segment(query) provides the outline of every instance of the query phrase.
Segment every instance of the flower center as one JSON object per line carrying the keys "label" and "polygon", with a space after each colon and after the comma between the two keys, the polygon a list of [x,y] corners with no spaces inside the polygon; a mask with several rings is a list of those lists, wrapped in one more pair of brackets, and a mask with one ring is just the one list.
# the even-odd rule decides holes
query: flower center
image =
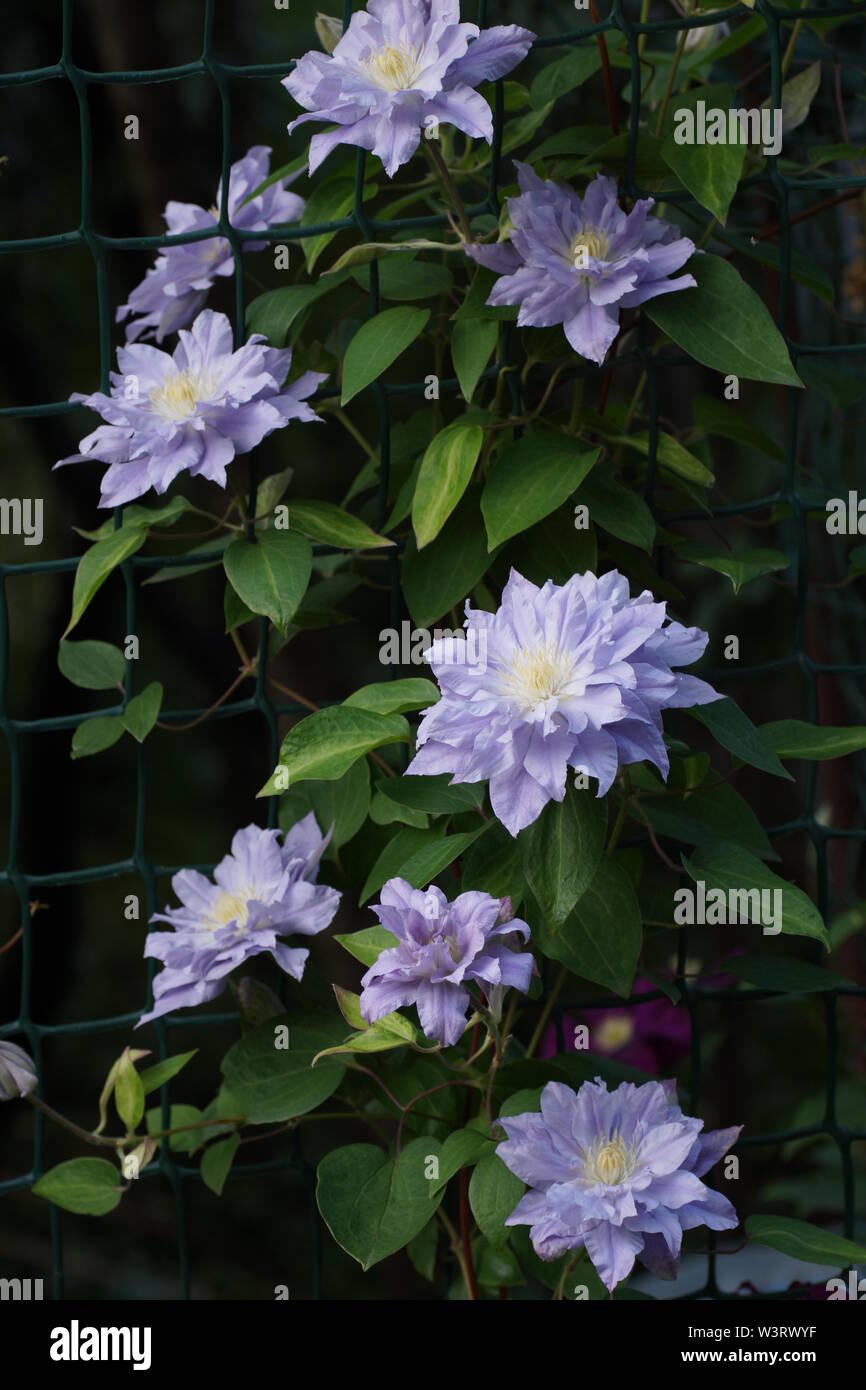
{"label": "flower center", "polygon": [[168,420],[174,421],[189,418],[195,414],[198,402],[203,399],[207,399],[215,393],[216,384],[212,374],[204,372],[193,375],[187,368],[164,380],[161,386],[153,388],[149,393],[149,399],[155,413]]}
{"label": "flower center", "polygon": [[503,677],[504,692],[524,708],[532,708],[560,694],[567,683],[571,672],[571,659],[561,648],[551,643],[544,643],[532,648],[524,647],[519,650],[514,659],[511,668]]}
{"label": "flower center", "polygon": [[581,1180],[587,1184],[619,1185],[631,1176],[636,1164],[634,1146],[626,1143],[616,1130],[610,1137],[599,1135],[586,1153]]}
{"label": "flower center", "polygon": [[415,76],[420,56],[413,47],[389,46],[383,48],[373,55],[362,60],[362,66],[366,69],[369,79],[377,86],[386,91],[395,92],[405,90],[410,87]]}
{"label": "flower center", "polygon": [[248,903],[250,894],[246,895],[223,892],[215,901],[209,912],[209,920],[214,930],[235,923],[240,931],[245,927],[248,919],[249,911]]}
{"label": "flower center", "polygon": [[574,238],[570,250],[570,258],[575,270],[582,271],[587,269],[590,260],[605,260],[608,254],[610,241],[609,236],[592,225],[588,225]]}
{"label": "flower center", "polygon": [[595,1044],[602,1052],[611,1053],[618,1051],[632,1040],[635,1032],[635,1027],[633,1019],[626,1015],[604,1019],[593,1031],[593,1040]]}

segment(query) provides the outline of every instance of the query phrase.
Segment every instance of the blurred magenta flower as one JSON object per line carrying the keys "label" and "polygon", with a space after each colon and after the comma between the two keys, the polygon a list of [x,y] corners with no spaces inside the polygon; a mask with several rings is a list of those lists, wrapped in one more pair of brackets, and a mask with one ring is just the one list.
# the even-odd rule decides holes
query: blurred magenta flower
{"label": "blurred magenta flower", "polygon": [[[629,1007],[617,1006],[583,1010],[579,1015],[564,1013],[558,1025],[551,1023],[546,1028],[538,1049],[538,1056],[546,1060],[557,1053],[574,1051],[576,1026],[583,1024],[588,1028],[588,1051],[654,1075],[671,1072],[688,1052],[691,1034],[689,1013],[684,1007],[674,1005],[666,996]],[[636,979],[633,989],[634,994],[657,990],[651,979]]]}

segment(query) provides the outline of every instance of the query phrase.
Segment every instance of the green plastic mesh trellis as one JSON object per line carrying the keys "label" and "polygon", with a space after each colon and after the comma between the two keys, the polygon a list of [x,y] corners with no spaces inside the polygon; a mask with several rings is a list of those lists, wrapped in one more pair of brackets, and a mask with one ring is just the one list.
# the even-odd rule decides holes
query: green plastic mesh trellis
{"label": "green plastic mesh trellis", "polygon": [[[197,61],[146,71],[92,72],[77,67],[71,45],[73,0],[63,0],[63,52],[55,65],[0,75],[0,87],[57,81],[70,83],[78,104],[81,150],[81,214],[78,228],[47,236],[0,242],[5,255],[85,245],[93,259],[97,283],[101,389],[107,390],[111,352],[112,301],[105,262],[106,251],[147,249],[222,235],[231,243],[236,267],[236,339],[243,341],[245,300],[240,258],[244,239],[287,241],[354,227],[366,241],[390,232],[444,225],[444,217],[426,216],[381,222],[367,215],[362,202],[366,155],[358,152],[354,207],[351,215],[333,223],[252,233],[234,230],[227,217],[232,115],[227,80],[238,77],[273,81],[287,73],[291,61],[243,66],[221,63],[212,55],[216,0],[205,0],[202,54]],[[221,107],[223,205],[216,230],[174,236],[106,237],[94,231],[92,209],[94,169],[88,90],[91,85],[179,81],[204,74],[217,86]],[[0,1026],[0,1036],[24,1035],[40,1070],[43,1038],[127,1029],[139,1018],[137,1013],[54,1026],[35,1020],[32,1009],[33,965],[29,898],[42,887],[80,884],[136,872],[145,883],[148,917],[156,908],[156,884],[178,868],[150,863],[145,852],[148,767],[147,744],[138,748],[135,841],[127,858],[92,868],[31,874],[19,858],[22,778],[19,741],[23,735],[68,729],[97,714],[118,713],[132,695],[132,663],[128,664],[124,701],[117,708],[36,720],[11,719],[6,705],[10,658],[6,578],[74,570],[79,560],[0,564],[0,725],[8,743],[10,766],[10,834],[8,860],[0,880],[14,889],[20,906],[21,950],[20,1002],[17,1019]],[[715,516],[741,517],[784,502],[791,508],[796,549],[796,626],[788,656],[737,670],[737,679],[754,679],[785,668],[801,674],[807,688],[809,720],[818,722],[818,681],[822,675],[863,676],[866,664],[821,663],[806,652],[806,612],[809,596],[806,501],[795,479],[800,403],[798,390],[787,388],[786,459],[773,494],[715,510]],[[853,1130],[837,1121],[838,1001],[841,996],[866,996],[866,990],[848,985],[822,993],[826,1011],[826,1106],[822,1122],[775,1134],[751,1134],[740,1141],[740,1148],[777,1145],[789,1140],[824,1135],[832,1138],[839,1150],[846,1236],[854,1233],[856,1202],[852,1143],[866,1139],[866,1131]],[[765,185],[776,202],[780,259],[779,328],[786,332],[791,288],[793,193],[833,194],[866,188],[863,177],[787,177],[771,159],[766,172],[750,182]],[[538,40],[538,49],[595,43],[598,32],[617,30],[628,46],[633,88],[640,86],[639,36],[660,36],[718,21],[717,14],[639,23],[637,2],[614,1],[604,22]],[[701,1006],[722,1000],[729,1009],[759,1003],[776,993],[770,990],[693,989],[686,978],[687,929],[679,930],[677,978],[692,1024],[690,1099],[697,1110],[702,1088]],[[864,841],[866,830],[827,828],[816,816],[816,771],[810,763],[804,814],[768,832],[777,836],[806,830],[817,855],[818,908],[825,917],[829,906],[828,843],[833,840]],[[758,0],[754,8],[764,21],[770,73],[770,106],[780,107],[782,31],[807,16],[852,16],[861,10],[853,3],[789,10]],[[648,379],[649,437],[646,498],[653,507],[658,423],[657,388],[659,371],[691,360],[670,350],[660,355],[647,351],[643,319],[636,349],[614,358],[613,371],[638,360]],[[184,1188],[201,1177],[197,1168],[182,1166],[164,1144],[147,1177],[168,1182],[175,1197],[181,1293],[188,1297],[190,1281]],[[295,703],[275,704],[265,694],[265,660],[260,659],[254,696],[224,704],[210,716],[224,721],[256,710],[268,727],[271,767],[278,754],[277,715],[298,711]],[[380,423],[379,527],[385,522],[389,480],[389,398],[396,394],[423,394],[423,383],[390,387],[378,381],[373,387]],[[312,1170],[297,1143],[285,1160],[243,1167],[230,1175],[244,1177],[291,1165],[304,1183],[312,1217],[314,1293],[319,1296],[320,1253]],[[132,557],[122,567],[126,596],[126,631],[136,631],[137,579],[147,570],[184,563],[186,557]],[[501,83],[497,83],[490,181],[486,200],[469,213],[498,213],[504,103]],[[31,1170],[0,1183],[0,1195],[29,1186],[43,1173],[44,1119],[36,1113]],[[631,198],[645,195],[635,176],[639,112],[632,104],[623,190]],[[786,337],[793,360],[830,353],[862,361],[866,343],[812,347]],[[53,1296],[63,1296],[63,1250],[58,1212],[52,1205]],[[66,401],[0,409],[0,417],[40,417],[74,410]],[[387,557],[393,622],[397,626],[401,610],[398,556]],[[479,0],[478,23],[522,18]],[[722,1297],[711,1254],[707,1283],[698,1296]],[[164,711],[161,718],[176,725],[206,713],[202,710]],[[234,1016],[212,1015],[186,1018],[183,1025],[208,1028]],[[167,1056],[172,1020],[157,1023],[160,1057]],[[370,314],[379,309],[376,262],[372,262]],[[685,511],[660,513],[665,522],[690,520],[703,514]],[[688,212],[698,207],[686,193],[665,198]],[[253,456],[248,514],[255,516],[256,464]],[[598,1005],[596,997],[560,1005],[560,1009]],[[268,623],[260,621],[259,652],[264,657]],[[720,670],[707,677],[720,684],[730,679],[730,671]],[[658,991],[632,997],[631,1006],[659,996]],[[168,1089],[163,1088],[163,1126],[168,1124]],[[443,380],[441,391],[457,392],[457,380]],[[268,802],[271,824],[276,823],[277,801]],[[344,24],[354,7],[345,0]]]}

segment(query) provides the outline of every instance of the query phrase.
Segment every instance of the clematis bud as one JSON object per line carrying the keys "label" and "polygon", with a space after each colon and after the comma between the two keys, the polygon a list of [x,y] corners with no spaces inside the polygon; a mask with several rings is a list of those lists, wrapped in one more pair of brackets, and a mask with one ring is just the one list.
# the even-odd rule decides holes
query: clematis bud
{"label": "clematis bud", "polygon": [[325,52],[329,54],[333,53],[343,34],[343,25],[340,19],[319,12],[314,22],[315,32]]}
{"label": "clematis bud", "polygon": [[158,1141],[148,1138],[137,1145],[135,1149],[121,1156],[121,1166],[123,1177],[127,1180],[133,1180],[138,1178],[141,1171],[151,1160],[158,1146]]}
{"label": "clematis bud", "polygon": [[499,915],[497,919],[497,925],[502,925],[514,919],[515,915],[511,897],[507,895],[500,899],[500,908]]}
{"label": "clematis bud", "polygon": [[36,1087],[38,1079],[35,1067],[29,1055],[20,1047],[12,1043],[0,1041],[0,1101],[10,1100],[19,1097],[23,1097]]}

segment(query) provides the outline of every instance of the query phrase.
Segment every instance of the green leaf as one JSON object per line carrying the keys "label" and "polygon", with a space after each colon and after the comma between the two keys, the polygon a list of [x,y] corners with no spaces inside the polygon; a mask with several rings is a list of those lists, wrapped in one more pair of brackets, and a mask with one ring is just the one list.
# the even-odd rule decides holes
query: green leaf
{"label": "green leaf", "polygon": [[384,373],[387,369],[418,337],[429,320],[430,310],[401,307],[384,310],[375,315],[360,328],[350,342],[344,358],[341,405],[345,405],[361,391]]}
{"label": "green leaf", "polygon": [[762,300],[746,283],[729,262],[709,254],[692,256],[686,267],[697,281],[697,287],[658,297],[642,307],[643,311],[669,338],[700,363],[722,373],[784,385],[803,386],[791,363],[785,343]]}
{"label": "green leaf", "polygon": [[357,760],[369,752],[389,744],[409,741],[409,726],[401,715],[384,715],[343,705],[320,710],[308,716],[293,727],[286,736],[281,747],[278,769],[257,795],[262,796],[284,791],[296,783],[311,779],[332,780],[342,777]]}
{"label": "green leaf", "polygon": [[708,729],[716,741],[743,762],[769,773],[789,780],[793,780],[779,760],[772,746],[759,729],[755,727],[742,710],[732,700],[725,698],[706,705],[691,707],[685,711]]}
{"label": "green leaf", "polygon": [[511,1172],[494,1152],[483,1155],[475,1166],[469,1185],[469,1199],[471,1210],[480,1229],[495,1250],[501,1249],[507,1243],[509,1232],[504,1223],[516,1206],[525,1191],[524,1183]]}
{"label": "green leaf", "polygon": [[[343,1078],[345,1067],[339,1060],[328,1058],[313,1068],[313,1058],[323,1050],[342,1041],[345,1026],[339,1017],[321,1012],[284,1017],[247,1033],[229,1049],[220,1066],[231,1094],[250,1124],[280,1123],[313,1110],[332,1094]],[[284,1035],[279,1030],[284,1026],[288,1028],[288,1049],[276,1045]]]}
{"label": "green leaf", "polygon": [[438,1239],[438,1226],[435,1219],[431,1219],[427,1224],[407,1245],[406,1252],[413,1266],[419,1274],[429,1282],[434,1282]]}
{"label": "green leaf", "polygon": [[419,550],[434,540],[462,497],[469,483],[483,443],[484,433],[479,425],[458,421],[439,431],[423,455],[417,479],[412,506],[412,521]]}
{"label": "green leaf", "polygon": [[[398,1012],[392,1012],[368,1026],[358,1013],[360,1028],[341,1043],[322,1050],[314,1059],[313,1066],[319,1065],[322,1057],[345,1053],[377,1053],[403,1047],[416,1042],[420,1037],[418,1029],[406,1018]],[[345,1017],[347,1011],[346,997],[351,992],[343,990],[338,993],[338,999]],[[351,999],[358,1000],[358,996],[351,995]]]}
{"label": "green leaf", "polygon": [[359,901],[363,905],[389,878],[398,874],[416,888],[425,887],[470,846],[488,828],[490,821],[474,831],[442,837],[437,831],[417,831],[426,838],[416,843],[405,857],[399,858],[400,848],[410,842],[400,838],[410,832],[400,832],[389,844],[377,860],[365,884]]}
{"label": "green leaf", "polygon": [[58,666],[62,674],[71,682],[81,688],[95,690],[109,689],[123,684],[127,664],[122,652],[116,646],[100,641],[74,641],[61,640],[58,650]]}
{"label": "green leaf", "polygon": [[383,1149],[367,1144],[354,1144],[332,1151],[318,1164],[317,1201],[320,1213],[337,1243],[366,1270],[407,1244],[425,1227],[441,1201],[441,1191],[434,1195],[426,1175],[428,1156],[436,1152],[436,1141],[427,1136],[412,1140],[394,1162]]}
{"label": "green leaf", "polygon": [[784,451],[768,434],[738,409],[734,403],[704,395],[697,395],[692,402],[695,424],[704,433],[718,436],[740,443],[750,445],[762,453],[780,462],[784,461]]}
{"label": "green leaf", "polygon": [[399,942],[396,937],[379,924],[350,934],[336,934],[334,938],[356,959],[368,967],[374,964],[383,950],[395,948]]}
{"label": "green leaf", "polygon": [[[337,175],[314,188],[306,202],[300,225],[310,227],[339,221],[347,217],[353,210],[355,199],[355,181],[353,176]],[[338,230],[320,232],[301,240],[306,262],[308,274],[312,273],[321,254],[338,233]],[[362,196],[365,200],[375,195],[377,185],[371,184],[364,187]]]}
{"label": "green leaf", "polygon": [[430,829],[407,827],[399,830],[379,853],[366,879],[359,902],[362,903],[382,886],[388,879],[397,875],[402,865],[419,849],[442,837],[444,826],[437,826]]}
{"label": "green leaf", "polygon": [[450,773],[433,776],[406,776],[381,782],[378,789],[382,795],[398,806],[434,814],[456,814],[475,809],[483,802],[484,796],[483,784],[471,783],[450,785]]}
{"label": "green leaf", "polygon": [[445,1140],[439,1151],[439,1177],[432,1182],[430,1190],[434,1193],[445,1187],[447,1183],[457,1172],[465,1167],[474,1165],[484,1156],[491,1152],[494,1143],[491,1139],[477,1130],[469,1129],[463,1129],[452,1132]]}
{"label": "green leaf", "polygon": [[117,716],[96,716],[79,724],[73,734],[71,748],[71,758],[75,759],[96,754],[115,744],[122,736],[126,729],[121,718]]}
{"label": "green leaf", "polygon": [[816,61],[790,78],[783,84],[781,95],[783,132],[786,136],[806,120],[812,101],[819,90],[821,75],[821,63]]}
{"label": "green leaf", "polygon": [[827,969],[790,957],[755,954],[730,958],[725,963],[725,970],[740,980],[761,989],[771,989],[793,994],[816,993],[832,990],[851,983]]}
{"label": "green leaf", "polygon": [[[184,1105],[171,1105],[169,1113],[169,1127],[180,1132],[168,1136],[169,1147],[173,1152],[192,1153],[202,1146],[206,1137],[213,1137],[214,1131],[199,1128],[203,1112],[194,1106]],[[162,1129],[162,1116],[161,1107],[154,1107],[146,1111],[145,1117],[148,1134],[154,1138]],[[181,1128],[194,1125],[195,1128]]]}
{"label": "green leaf", "polygon": [[580,86],[601,68],[601,57],[597,45],[591,41],[575,47],[543,68],[533,81],[531,88],[531,105],[536,109],[543,107]]}
{"label": "green leaf", "polygon": [[533,921],[533,940],[545,954],[558,961],[580,977],[602,985],[623,997],[630,993],[641,949],[642,927],[640,908],[631,880],[622,868],[609,857],[603,857],[591,883],[581,896],[571,914],[554,933],[543,919]]}
{"label": "green leaf", "polygon": [[375,532],[358,517],[329,502],[313,500],[293,500],[289,507],[289,524],[292,530],[301,532],[312,539],[338,548],[361,550],[391,546],[393,542]]}
{"label": "green leaf", "polygon": [[475,321],[461,320],[454,323],[452,330],[450,344],[452,360],[462,395],[467,403],[471,402],[474,392],[491,356],[496,348],[498,337],[498,323],[494,320]]}
{"label": "green leaf", "polygon": [[[123,508],[121,523],[122,529],[133,528],[169,527],[192,509],[192,505],[183,496],[175,496],[168,503],[156,508],[150,508],[138,505],[130,505]],[[96,531],[88,531],[75,527],[77,533],[89,539],[100,540],[112,535],[115,530],[113,517],[109,517]]]}
{"label": "green leaf", "polygon": [[92,546],[81,558],[76,570],[73,590],[72,613],[68,624],[63,634],[64,639],[77,624],[96,593],[111,573],[143,545],[147,535],[146,530],[137,528],[121,528]]}
{"label": "green leaf", "polygon": [[382,714],[404,713],[433,706],[439,699],[439,688],[429,679],[418,677],[374,683],[358,689],[343,702],[343,707],[359,708]]}
{"label": "green leaf", "polygon": [[[352,839],[364,823],[368,813],[371,797],[369,767],[365,760],[359,760],[340,778],[336,780],[304,783],[289,795],[281,798],[279,806],[279,821],[281,829],[287,830],[312,809],[323,834],[333,825],[333,832],[329,848],[336,850]],[[301,805],[295,807],[293,798],[300,798]]]}
{"label": "green leaf", "polygon": [[323,274],[328,277],[346,268],[350,268],[376,260],[389,260],[392,256],[404,257],[408,251],[414,252],[428,250],[438,253],[447,252],[463,252],[461,243],[449,243],[422,238],[414,238],[406,241],[390,242],[362,242],[350,248]]}
{"label": "green leaf", "polygon": [[145,1097],[177,1075],[197,1053],[198,1049],[194,1049],[188,1052],[164,1059],[140,1073],[140,1077]]}
{"label": "green leaf", "polygon": [[792,1258],[806,1262],[825,1265],[840,1269],[866,1261],[866,1247],[806,1222],[787,1217],[752,1215],[745,1220],[745,1230],[749,1240],[774,1249]]}
{"label": "green leaf", "polygon": [[239,539],[232,542],[226,550],[223,562],[227,577],[236,593],[252,612],[267,617],[284,634],[306,590],[311,575],[312,553],[310,542],[296,531],[265,530],[259,533],[255,542]]}
{"label": "green leaf", "polygon": [[866,746],[866,726],[836,727],[820,726],[797,720],[780,720],[760,726],[759,732],[779,758],[793,758],[811,761],[824,761],[862,751]]}
{"label": "green leaf", "polygon": [[[378,266],[378,291],[380,299],[395,301],[410,301],[429,298],[449,293],[453,285],[453,277],[448,267],[427,261],[415,260],[415,251],[403,252],[383,258]],[[353,272],[353,277],[362,288],[369,291],[372,277],[369,264]]]}
{"label": "green leaf", "polygon": [[589,886],[598,867],[604,845],[607,816],[606,801],[598,799],[589,789],[578,791],[568,786],[563,802],[550,802],[535,822],[520,834],[524,876],[549,926],[554,930],[567,918],[583,893]]}
{"label": "green leaf", "polygon": [[265,292],[251,301],[246,310],[246,333],[262,333],[274,347],[281,348],[285,345],[290,328],[298,316],[307,308],[349,278],[349,272],[325,276],[314,284],[294,285]]}
{"label": "green leaf", "polygon": [[[715,787],[701,788],[680,796],[649,796],[639,799],[639,812],[648,819],[656,833],[688,844],[701,845],[721,840],[736,844],[761,858],[778,858],[762,826],[746,801],[730,784],[724,783]],[[633,817],[640,821],[642,815],[633,809]]]}
{"label": "green leaf", "polygon": [[478,490],[472,487],[467,493],[434,542],[419,552],[412,536],[408,541],[403,561],[402,578],[404,594],[411,617],[418,627],[428,627],[454,606],[464,600],[486,572],[491,561],[478,507]]}
{"label": "green leaf", "polygon": [[75,1213],[95,1216],[104,1215],[118,1207],[122,1194],[119,1171],[107,1160],[95,1158],[78,1158],[60,1164],[45,1173],[32,1188],[33,1192],[62,1208]]}
{"label": "green leaf", "polygon": [[144,1115],[145,1095],[142,1082],[127,1049],[119,1060],[115,1080],[114,1096],[116,1109],[121,1120],[129,1132],[135,1131]]}
{"label": "green leaf", "polygon": [[[802,891],[778,876],[757,858],[734,844],[700,845],[690,859],[683,855],[683,864],[694,881],[704,881],[707,890],[718,889],[727,894],[732,890],[765,890],[781,892],[781,933],[809,937],[820,941],[829,948],[830,942],[822,917],[809,897]],[[744,906],[752,922],[761,914],[753,912],[754,901],[748,899]]]}
{"label": "green leaf", "polygon": [[641,496],[608,474],[594,470],[581,486],[580,501],[588,506],[591,521],[619,539],[651,553],[656,530],[651,511]]}
{"label": "green leaf", "polygon": [[523,878],[520,845],[498,822],[493,824],[482,842],[469,849],[464,860],[462,886],[464,891],[471,889],[487,892],[496,897],[509,896],[515,906],[526,896],[526,884]]}
{"label": "green leaf", "polygon": [[741,177],[746,151],[745,144],[729,143],[714,145],[691,143],[677,143],[675,133],[679,126],[677,118],[682,110],[694,111],[697,101],[703,101],[706,108],[731,109],[734,105],[734,90],[732,86],[719,84],[698,87],[692,91],[678,93],[668,112],[660,156],[683,185],[721,224],[725,225],[730,205]]}
{"label": "green leaf", "polygon": [[163,698],[163,688],[161,682],[151,682],[144,690],[130,700],[120,718],[124,727],[139,743],[143,742],[152,729],[157,719]]}
{"label": "green leaf", "polygon": [[544,105],[506,122],[503,128],[501,150],[502,155],[510,153],[528,141],[547,118],[552,108],[552,101]]}
{"label": "green leaf", "polygon": [[236,1134],[206,1147],[200,1162],[201,1176],[206,1186],[219,1197],[221,1195],[240,1143],[240,1137]]}
{"label": "green leaf", "polygon": [[461,855],[482,835],[487,831],[492,822],[488,822],[471,831],[437,838],[415,850],[402,865],[400,875],[414,887],[420,888],[425,887],[431,882]]}
{"label": "green leaf", "polygon": [[676,544],[675,551],[678,558],[692,562],[730,578],[735,593],[739,593],[743,585],[770,573],[787,570],[791,564],[788,556],[778,550],[768,549],[752,549],[729,553],[715,553],[712,548],[700,542],[690,542]]}
{"label": "green leaf", "polygon": [[505,540],[525,530],[559,507],[577,488],[590,471],[598,458],[600,450],[585,451],[580,443],[568,436],[552,431],[538,431],[527,435],[505,449],[493,468],[483,492],[481,503],[488,539],[488,550],[492,551]]}
{"label": "green leaf", "polygon": [[[597,547],[595,533],[591,526],[585,529],[575,526],[576,514],[568,503],[508,543],[506,554],[521,574],[540,587],[549,579],[563,585],[576,574],[595,569],[597,562]],[[583,490],[593,480],[591,474],[581,486],[580,497],[584,496]]]}

